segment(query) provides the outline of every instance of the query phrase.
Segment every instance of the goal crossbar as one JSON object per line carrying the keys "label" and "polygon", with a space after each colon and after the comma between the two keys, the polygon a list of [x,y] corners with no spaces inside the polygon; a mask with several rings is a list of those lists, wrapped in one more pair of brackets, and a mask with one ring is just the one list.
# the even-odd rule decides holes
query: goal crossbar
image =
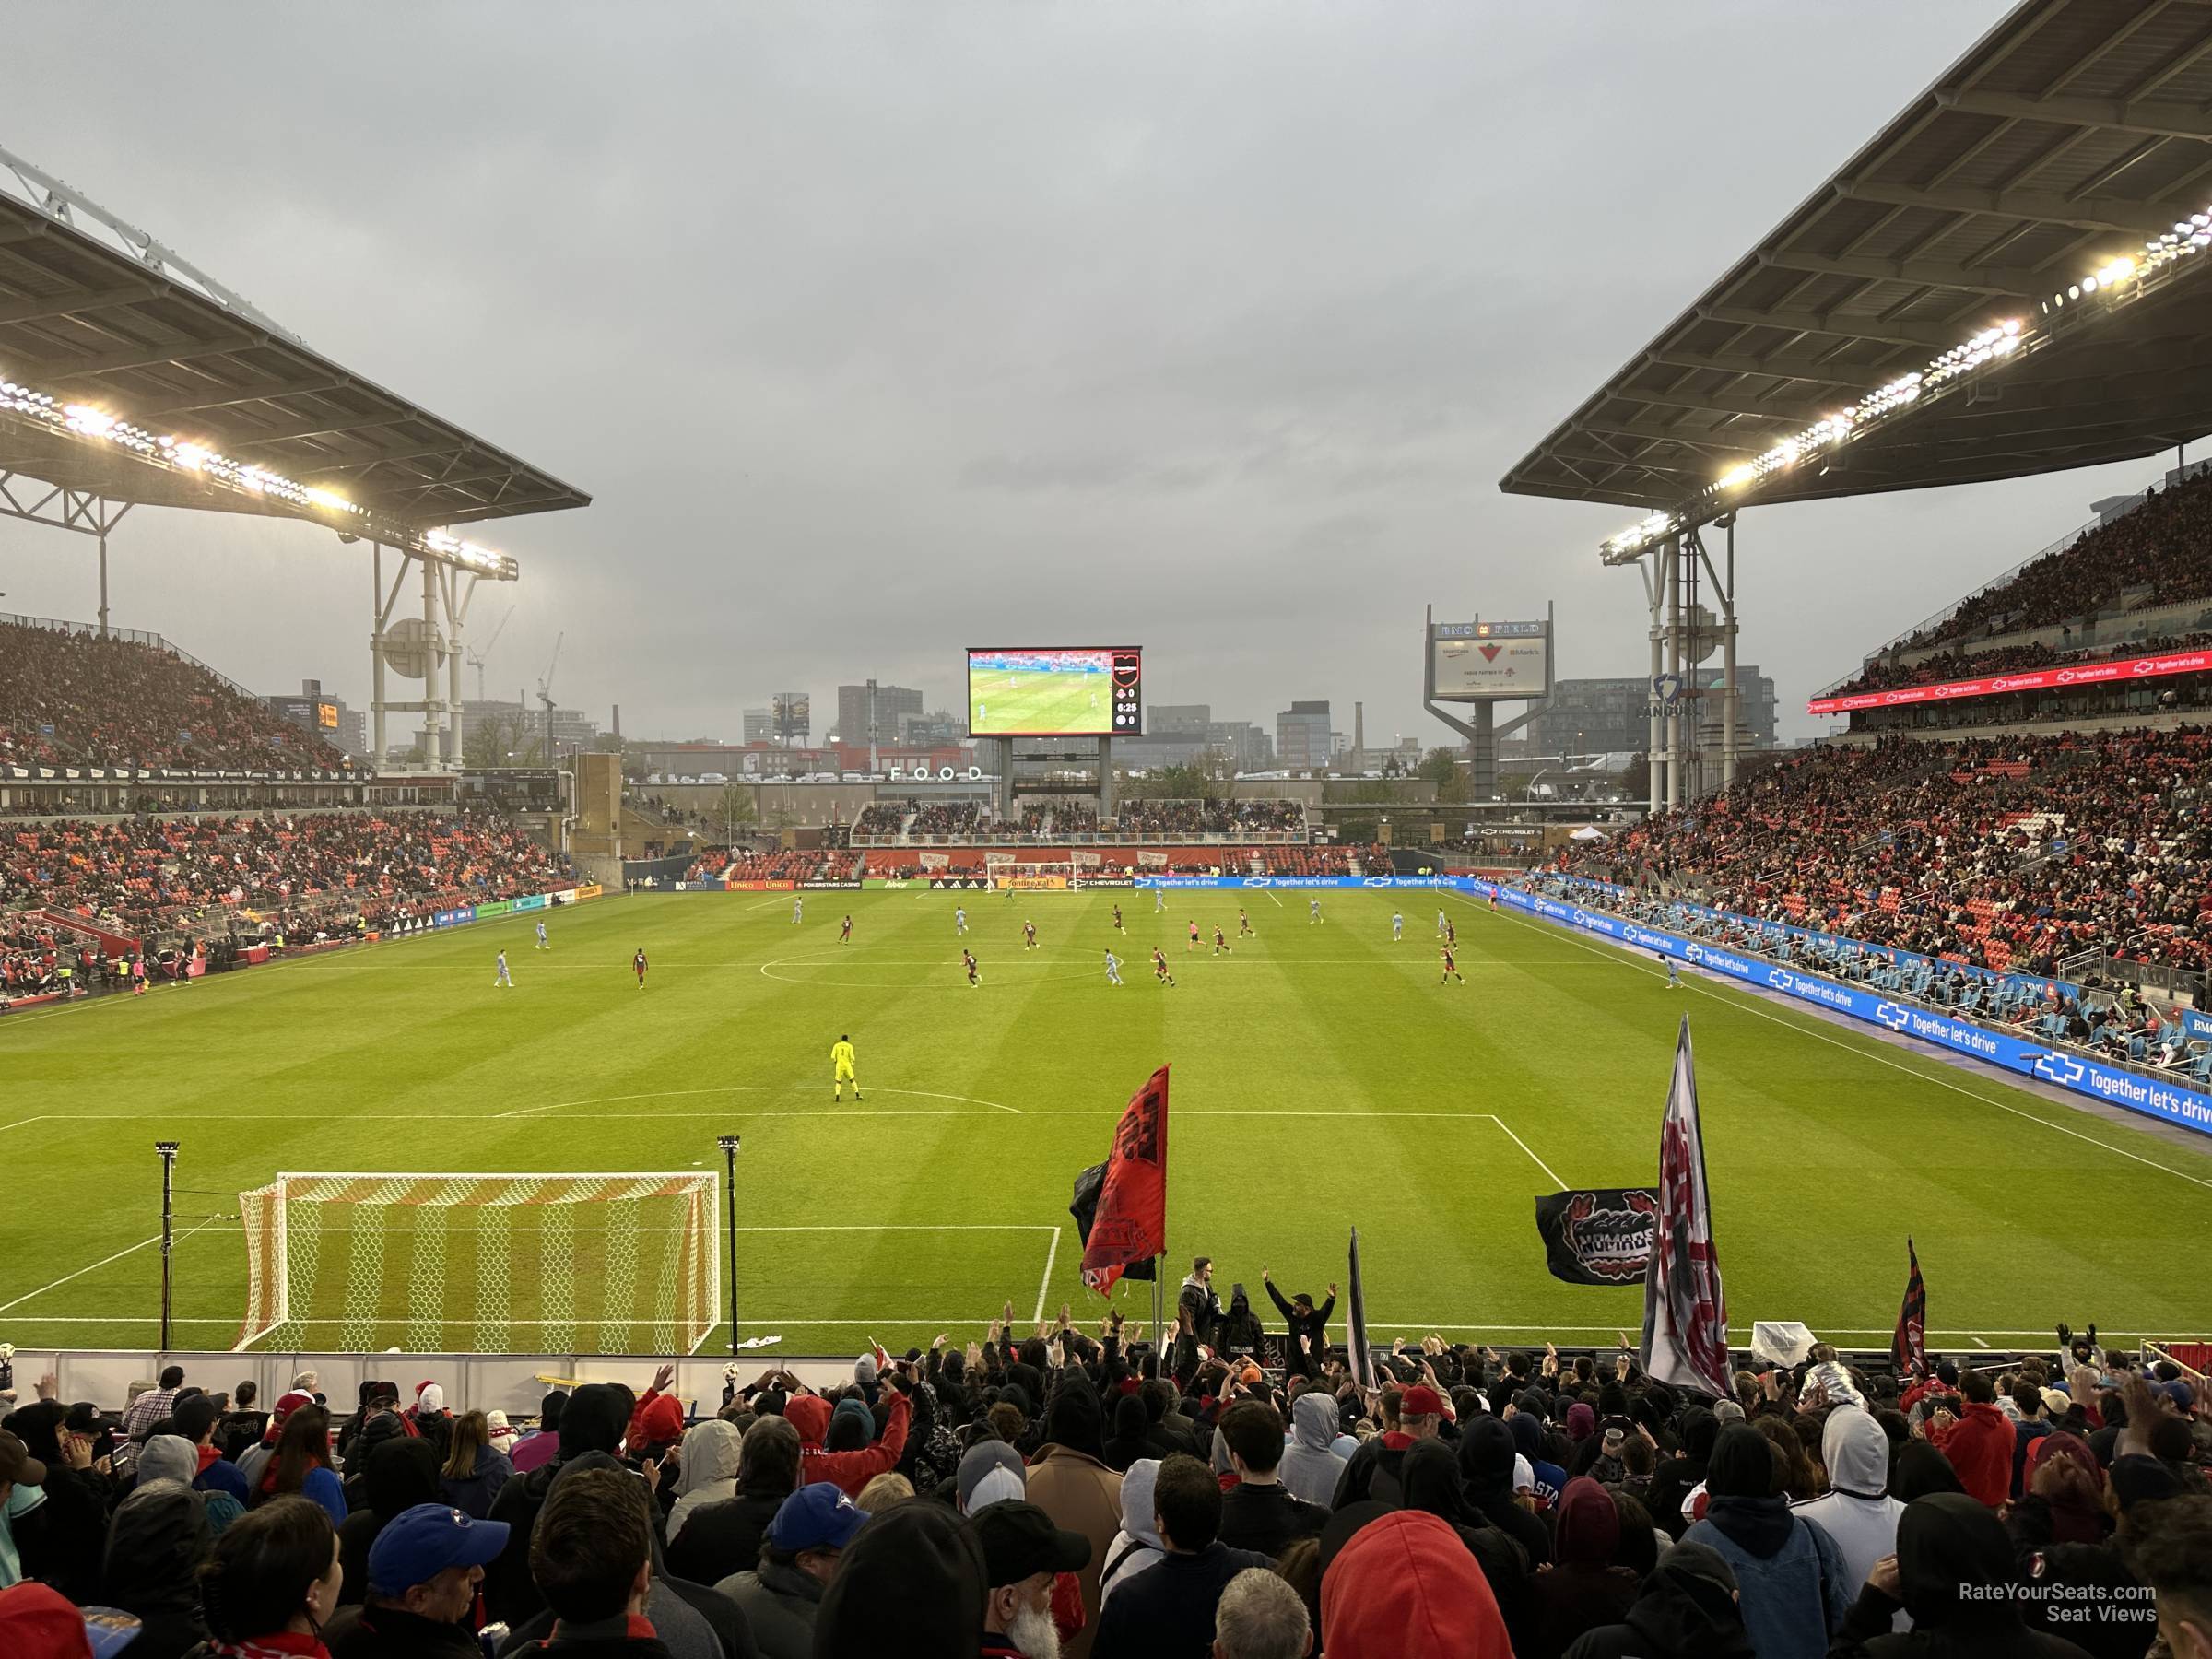
{"label": "goal crossbar", "polygon": [[[647,1332],[646,1348],[696,1351],[717,1324],[724,1269],[713,1227],[723,1190],[720,1173],[696,1169],[672,1171],[279,1171],[268,1183],[239,1194],[248,1259],[247,1304],[234,1347],[243,1349],[279,1335],[301,1338],[310,1325],[336,1325],[342,1347],[374,1348],[397,1330],[410,1347],[442,1350],[446,1312],[473,1299],[477,1350],[512,1351],[509,1326],[551,1327],[571,1336],[594,1327],[606,1351],[633,1351],[630,1329]],[[359,1218],[342,1226],[325,1220],[347,1211]],[[603,1218],[581,1228],[577,1218],[589,1210]]]}

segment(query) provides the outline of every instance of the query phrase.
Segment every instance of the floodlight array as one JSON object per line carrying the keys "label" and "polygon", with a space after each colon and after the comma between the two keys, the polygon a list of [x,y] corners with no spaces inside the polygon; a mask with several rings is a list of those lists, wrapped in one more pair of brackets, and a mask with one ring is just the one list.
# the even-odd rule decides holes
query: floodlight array
{"label": "floodlight array", "polygon": [[[1913,372],[1910,372],[1723,474],[1681,510],[1653,513],[1600,545],[1601,558],[1609,564],[1630,561],[1658,542],[1726,510],[1725,499],[1812,456],[1836,449],[1888,416],[1912,406],[1924,394],[2012,357],[2055,324],[2015,318],[1985,327]],[[2171,230],[2147,241],[2139,255],[2115,257],[2041,302],[2040,317],[2050,320],[2064,308],[2104,296],[2114,299],[2133,285],[2212,246],[2212,210],[2175,223]]]}
{"label": "floodlight array", "polygon": [[[0,412],[22,417],[53,430],[108,444],[148,461],[202,477],[244,493],[276,500],[335,522],[343,534],[365,536],[380,534],[369,510],[329,489],[306,486],[261,466],[238,462],[201,443],[174,435],[160,435],[87,404],[69,403],[0,375]],[[441,533],[392,533],[394,543],[418,542],[437,558],[485,576],[512,580],[514,562],[505,555]]]}

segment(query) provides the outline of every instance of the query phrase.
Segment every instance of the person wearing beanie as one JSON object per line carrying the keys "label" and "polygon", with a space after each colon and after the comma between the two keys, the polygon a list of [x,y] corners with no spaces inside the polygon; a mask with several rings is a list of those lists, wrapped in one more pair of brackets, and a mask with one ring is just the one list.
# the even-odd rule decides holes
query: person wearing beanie
{"label": "person wearing beanie", "polygon": [[917,1501],[900,1504],[865,1524],[844,1554],[817,1611],[812,1659],[974,1659],[982,1650],[988,1577],[982,1548],[974,1527],[940,1502]]}
{"label": "person wearing beanie", "polygon": [[1668,1549],[1644,1580],[1635,1602],[1620,1623],[1590,1630],[1567,1649],[1563,1659],[1756,1659],[1738,1602],[1738,1590],[1733,1571],[1718,1553],[1700,1544],[1678,1544]]}
{"label": "person wearing beanie", "polygon": [[280,1436],[284,1425],[294,1410],[314,1403],[312,1395],[300,1391],[288,1391],[277,1398],[259,1443],[248,1449],[238,1460],[239,1470],[250,1491],[255,1488]]}
{"label": "person wearing beanie", "polygon": [[369,1557],[382,1529],[409,1509],[441,1500],[440,1467],[434,1448],[423,1439],[394,1436],[378,1444],[347,1480],[349,1512],[338,1530],[341,1561],[346,1571],[339,1599],[346,1604],[359,1603],[367,1592]]}
{"label": "person wearing beanie", "polygon": [[1323,1575],[1321,1647],[1329,1659],[1512,1659],[1513,1651],[1490,1588],[1453,1527],[1438,1516],[1419,1511],[1397,1511],[1379,1517],[1358,1530],[1335,1556]]}
{"label": "person wearing beanie", "polygon": [[1927,1440],[1948,1458],[1966,1492],[1994,1511],[2001,1507],[2010,1495],[2017,1436],[2013,1423],[1996,1405],[1994,1385],[1985,1373],[1970,1370],[1961,1381],[1962,1407],[1956,1421],[1930,1428]]}
{"label": "person wearing beanie", "polygon": [[1655,1521],[1670,1536],[1678,1539],[1688,1524],[1682,1512],[1684,1500],[1706,1478],[1708,1460],[1722,1426],[1716,1414],[1700,1405],[1685,1408],[1679,1423],[1680,1451],[1677,1455],[1661,1461],[1654,1473],[1647,1501]]}
{"label": "person wearing beanie", "polygon": [[512,1454],[519,1440],[518,1432],[512,1425],[506,1411],[494,1407],[487,1413],[487,1426],[488,1442],[493,1450],[512,1460]]}
{"label": "person wearing beanie", "polygon": [[574,1390],[561,1413],[557,1456],[528,1473],[506,1480],[493,1500],[490,1519],[509,1525],[507,1547],[487,1569],[483,1591],[488,1618],[517,1627],[526,1622],[547,1604],[531,1570],[532,1533],[560,1471],[567,1464],[590,1453],[617,1453],[630,1415],[628,1391],[607,1383],[588,1383]]}
{"label": "person wearing beanie", "polygon": [[1850,1584],[1863,1584],[1879,1559],[1894,1553],[1897,1526],[1905,1504],[1887,1492],[1890,1456],[1887,1435],[1864,1408],[1846,1405],[1830,1412],[1822,1429],[1821,1461],[1830,1489],[1817,1499],[1793,1505],[1793,1513],[1819,1526],[1837,1543]]}
{"label": "person wearing beanie", "polygon": [[1851,1606],[1853,1592],[1839,1548],[1824,1529],[1793,1515],[1780,1490],[1780,1451],[1752,1426],[1738,1423],[1721,1430],[1708,1469],[1706,1515],[1684,1532],[1683,1542],[1706,1545],[1724,1558],[1737,1579],[1744,1618],[1760,1659],[1825,1659],[1830,1635]]}
{"label": "person wearing beanie", "polygon": [[1558,1505],[1569,1477],[1564,1467],[1544,1457],[1543,1422],[1540,1407],[1515,1403],[1509,1406],[1504,1420],[1518,1454],[1529,1463],[1536,1513],[1544,1515]]}
{"label": "person wearing beanie", "polygon": [[415,1405],[408,1416],[409,1425],[416,1433],[431,1443],[441,1465],[449,1454],[452,1432],[452,1419],[446,1408],[445,1395],[441,1385],[432,1381],[426,1381],[418,1387]]}
{"label": "person wearing beanie", "polygon": [[1057,1527],[1081,1535],[1089,1543],[1089,1559],[1077,1572],[1084,1613],[1083,1629],[1065,1644],[1066,1659],[1087,1659],[1100,1610],[1100,1576],[1111,1544],[1122,1522],[1121,1477],[1102,1463],[1104,1416],[1096,1392],[1080,1371],[1070,1367],[1057,1373],[1058,1381],[1044,1410],[1044,1441],[1027,1473],[1026,1500],[1045,1512]]}
{"label": "person wearing beanie", "polygon": [[[1215,1636],[1215,1608],[1228,1583],[1247,1567],[1269,1568],[1269,1558],[1228,1547],[1217,1539],[1222,1507],[1221,1487],[1206,1464],[1180,1454],[1163,1460],[1154,1480],[1154,1530],[1164,1550],[1163,1559],[1118,1585],[1114,1596],[1099,1616],[1090,1650],[1094,1659],[1208,1659]],[[1472,1559],[1453,1536],[1453,1546],[1474,1573]]]}

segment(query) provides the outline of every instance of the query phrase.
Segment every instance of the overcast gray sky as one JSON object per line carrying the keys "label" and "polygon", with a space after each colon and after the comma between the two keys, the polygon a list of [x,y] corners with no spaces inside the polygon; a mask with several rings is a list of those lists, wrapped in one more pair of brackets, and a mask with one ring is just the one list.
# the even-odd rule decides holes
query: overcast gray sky
{"label": "overcast gray sky", "polygon": [[[1641,672],[1643,618],[1637,576],[1598,567],[1594,546],[1635,513],[1500,495],[1503,470],[2000,16],[1994,0],[1611,3],[914,0],[750,5],[90,6],[18,0],[0,77],[0,141],[166,240],[327,354],[594,493],[590,510],[483,527],[525,577],[479,596],[477,638],[515,605],[488,674],[494,696],[535,681],[565,629],[555,696],[634,735],[739,736],[738,711],[785,687],[814,692],[820,733],[839,683],[874,675],[959,704],[961,648],[971,642],[1143,642],[1151,699],[1266,723],[1295,696],[1367,701],[1369,735],[1449,735],[1419,711],[1421,615],[1534,616],[1557,600],[1561,675]],[[2088,501],[2154,476],[2152,463],[2006,485],[1747,512],[1738,531],[1744,657],[1776,673],[1787,716],[1865,651],[2086,518]],[[150,512],[129,520],[112,547],[112,612],[270,691],[314,675],[355,702],[367,698],[368,555],[311,527]],[[97,604],[88,542],[0,522],[0,608],[89,618]]]}

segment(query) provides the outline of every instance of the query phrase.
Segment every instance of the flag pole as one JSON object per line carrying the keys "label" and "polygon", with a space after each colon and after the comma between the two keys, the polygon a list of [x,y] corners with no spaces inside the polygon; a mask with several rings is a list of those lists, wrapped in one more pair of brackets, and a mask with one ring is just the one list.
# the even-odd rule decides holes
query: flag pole
{"label": "flag pole", "polygon": [[1168,1375],[1166,1351],[1162,1345],[1164,1312],[1164,1280],[1162,1276],[1165,1254],[1153,1257],[1154,1270],[1152,1289],[1153,1310],[1153,1325],[1152,1335],[1156,1355],[1159,1356],[1161,1375]]}

